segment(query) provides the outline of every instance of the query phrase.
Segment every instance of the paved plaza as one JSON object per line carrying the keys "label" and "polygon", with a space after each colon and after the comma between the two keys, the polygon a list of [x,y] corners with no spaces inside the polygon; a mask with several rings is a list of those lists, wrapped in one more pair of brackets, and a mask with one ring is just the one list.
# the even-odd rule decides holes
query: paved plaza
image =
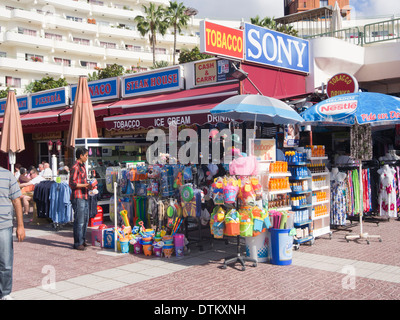
{"label": "paved plaza", "polygon": [[[183,257],[160,258],[129,254],[116,254],[112,251],[90,246],[83,252],[72,249],[72,228],[69,224],[56,231],[52,225],[35,226],[30,223],[28,215],[25,220],[27,238],[21,243],[14,242],[15,254],[14,279],[12,296],[18,300],[215,300],[400,300],[400,222],[396,219],[384,220],[379,223],[364,223],[364,231],[382,237],[382,242],[372,239],[368,245],[365,240],[346,242],[345,236],[349,231],[333,231],[331,239],[328,235],[317,238],[313,245],[301,245],[299,250],[293,252],[292,265],[280,266],[260,262],[256,268],[249,263],[245,271],[241,271],[240,265],[230,266],[226,269],[221,268],[224,258],[236,252],[235,238],[228,241],[204,239],[202,251],[197,245],[190,246],[190,252]],[[356,222],[352,227],[354,234],[360,230]],[[208,235],[205,229],[203,236]]]}

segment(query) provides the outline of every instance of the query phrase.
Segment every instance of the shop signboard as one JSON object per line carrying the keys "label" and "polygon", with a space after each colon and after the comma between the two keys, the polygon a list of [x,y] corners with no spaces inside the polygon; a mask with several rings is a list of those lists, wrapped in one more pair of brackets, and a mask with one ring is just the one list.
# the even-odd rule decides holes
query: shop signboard
{"label": "shop signboard", "polygon": [[158,93],[162,93],[183,90],[184,86],[182,74],[182,66],[175,66],[170,68],[165,68],[153,71],[146,72],[142,72],[125,76],[121,78],[122,86],[122,98]]}
{"label": "shop signboard", "polygon": [[53,89],[31,94],[29,98],[30,102],[31,111],[41,110],[46,109],[53,109],[57,107],[64,106],[68,105],[68,96],[67,87],[63,87],[61,88]]}
{"label": "shop signboard", "polygon": [[275,139],[250,139],[250,153],[253,157],[254,155],[258,161],[262,161],[275,162],[276,160],[276,146]]}
{"label": "shop signboard", "polygon": [[[26,95],[22,96],[16,97],[17,102],[19,111],[21,113],[28,112],[29,109],[28,104],[28,97],[29,96]],[[0,100],[0,115],[4,115],[6,104],[7,98],[4,98]]]}
{"label": "shop signboard", "polygon": [[199,62],[194,64],[195,72],[195,85],[198,86],[215,83],[223,82],[232,80],[236,79],[232,77],[232,73],[236,70],[234,70],[232,64],[229,60],[225,59],[217,59],[213,60],[208,60]]}
{"label": "shop signboard", "polygon": [[178,126],[190,126],[194,124],[202,125],[207,123],[212,124],[225,123],[229,123],[232,119],[222,116],[216,116],[206,112],[202,113],[197,113],[177,114],[173,113],[162,116],[136,115],[131,117],[113,117],[112,121],[104,118],[107,130],[129,130],[141,128],[160,128],[167,127],[174,124]]}
{"label": "shop signboard", "polygon": [[247,23],[245,23],[245,55],[244,60],[249,62],[271,66],[309,74],[310,58],[310,53],[309,42],[306,40],[258,26]]}
{"label": "shop signboard", "polygon": [[352,75],[345,73],[339,73],[335,75],[328,81],[328,82],[326,90],[326,93],[328,97],[333,97],[338,95],[350,93],[354,93],[358,92],[359,89],[358,82]]}
{"label": "shop signboard", "polygon": [[209,21],[204,20],[200,22],[200,52],[214,55],[227,57],[236,59],[243,60],[244,56],[244,43],[243,30],[239,29],[232,28],[213,23]]}
{"label": "shop signboard", "polygon": [[[119,92],[118,77],[113,77],[115,78],[110,78],[93,81],[88,82],[88,87],[90,92],[91,100],[92,102],[99,101],[110,100],[119,98]],[[77,89],[77,84],[70,86],[71,100],[71,104],[75,103],[74,102]]]}

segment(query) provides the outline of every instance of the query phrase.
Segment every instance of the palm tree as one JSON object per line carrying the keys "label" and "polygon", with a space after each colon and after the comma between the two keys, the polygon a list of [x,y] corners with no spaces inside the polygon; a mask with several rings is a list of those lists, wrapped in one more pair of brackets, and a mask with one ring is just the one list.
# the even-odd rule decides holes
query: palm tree
{"label": "palm tree", "polygon": [[161,35],[165,35],[168,25],[167,21],[164,19],[165,13],[165,9],[161,5],[157,7],[151,2],[148,7],[142,5],[144,10],[145,16],[137,16],[133,19],[137,24],[138,31],[143,37],[149,34],[149,40],[152,45],[153,59],[153,66],[156,63],[155,58],[155,46],[157,42],[157,33],[160,33]]}
{"label": "palm tree", "polygon": [[274,19],[275,18],[266,17],[262,19],[257,15],[255,18],[250,18],[251,24],[252,24],[267,28],[271,30],[275,30],[284,33],[294,36],[297,36],[298,32],[298,31],[293,28],[293,26],[290,26],[282,25],[278,27]]}
{"label": "palm tree", "polygon": [[187,13],[187,8],[182,4],[184,3],[180,3],[178,4],[175,0],[174,2],[170,1],[169,6],[166,10],[166,17],[168,22],[170,26],[173,26],[174,30],[174,38],[173,65],[175,65],[176,49],[177,34],[181,32],[183,27],[186,26],[190,18],[190,17]]}

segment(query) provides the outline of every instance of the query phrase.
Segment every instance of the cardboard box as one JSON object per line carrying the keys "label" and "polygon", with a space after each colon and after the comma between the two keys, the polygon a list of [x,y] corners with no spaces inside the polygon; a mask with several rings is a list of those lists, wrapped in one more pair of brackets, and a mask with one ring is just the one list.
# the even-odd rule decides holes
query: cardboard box
{"label": "cardboard box", "polygon": [[115,232],[113,228],[103,229],[103,247],[105,248],[114,249],[114,242]]}
{"label": "cardboard box", "polygon": [[101,247],[103,247],[103,231],[104,230],[96,228],[98,229],[94,229],[91,231],[92,241],[92,246]]}

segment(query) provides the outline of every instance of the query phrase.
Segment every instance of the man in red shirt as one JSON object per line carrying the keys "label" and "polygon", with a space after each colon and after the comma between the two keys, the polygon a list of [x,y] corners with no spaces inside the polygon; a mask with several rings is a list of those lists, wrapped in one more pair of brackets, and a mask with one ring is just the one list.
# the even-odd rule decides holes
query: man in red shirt
{"label": "man in red shirt", "polygon": [[86,234],[89,217],[88,200],[88,189],[91,187],[87,180],[87,175],[85,163],[88,159],[88,150],[85,148],[78,148],[76,151],[76,162],[72,168],[71,167],[69,184],[72,190],[71,197],[71,202],[74,213],[74,223],[73,227],[74,241],[74,248],[78,250],[86,250]]}

